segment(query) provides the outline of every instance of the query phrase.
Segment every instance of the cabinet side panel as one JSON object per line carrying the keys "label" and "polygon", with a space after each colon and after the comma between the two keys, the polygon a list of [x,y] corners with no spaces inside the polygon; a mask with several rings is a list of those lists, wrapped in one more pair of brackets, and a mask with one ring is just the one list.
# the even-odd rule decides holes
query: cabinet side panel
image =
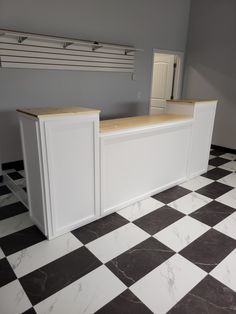
{"label": "cabinet side panel", "polygon": [[42,185],[41,176],[42,178],[41,168],[41,164],[39,146],[39,141],[38,134],[39,130],[38,121],[22,116],[20,118],[20,126],[22,143],[23,149],[24,163],[26,176],[27,190],[29,205],[30,215],[33,220],[45,235],[47,235],[47,230],[45,224],[45,220],[43,200]]}
{"label": "cabinet side panel", "polygon": [[194,118],[192,130],[191,146],[190,150],[189,163],[189,177],[193,177],[201,174],[207,171],[211,142],[215,115],[216,105],[212,104],[202,104],[200,103],[195,105],[194,114]]}
{"label": "cabinet side panel", "polygon": [[96,166],[97,151],[98,124],[98,120],[87,118],[67,118],[63,119],[56,119],[53,121],[45,121],[46,153],[47,157],[51,205],[52,210],[53,230],[54,236],[62,233],[89,222],[95,219],[97,215],[96,200],[96,173],[98,170]]}

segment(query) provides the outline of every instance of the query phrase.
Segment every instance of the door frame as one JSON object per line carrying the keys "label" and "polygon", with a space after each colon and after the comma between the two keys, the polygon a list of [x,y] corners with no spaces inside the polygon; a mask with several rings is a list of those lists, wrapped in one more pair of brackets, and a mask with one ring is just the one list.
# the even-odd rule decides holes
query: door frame
{"label": "door frame", "polygon": [[149,103],[149,112],[150,114],[151,105],[150,107],[151,102],[152,90],[153,77],[154,61],[154,57],[155,53],[170,54],[174,55],[177,57],[176,62],[177,66],[176,67],[175,81],[174,88],[174,99],[180,99],[182,93],[182,89],[184,68],[184,52],[180,51],[169,50],[165,50],[157,48],[155,48],[153,49],[152,58],[152,67],[150,92]]}

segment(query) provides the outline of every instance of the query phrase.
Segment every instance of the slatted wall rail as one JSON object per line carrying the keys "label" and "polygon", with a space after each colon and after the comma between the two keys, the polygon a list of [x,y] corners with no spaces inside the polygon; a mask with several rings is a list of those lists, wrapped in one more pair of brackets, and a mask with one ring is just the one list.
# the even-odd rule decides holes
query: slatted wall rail
{"label": "slatted wall rail", "polygon": [[4,30],[0,30],[0,55],[1,67],[18,68],[52,69],[71,70],[100,71],[126,72],[133,73],[134,69],[134,61],[136,49],[132,47],[77,40],[64,38],[14,32]]}

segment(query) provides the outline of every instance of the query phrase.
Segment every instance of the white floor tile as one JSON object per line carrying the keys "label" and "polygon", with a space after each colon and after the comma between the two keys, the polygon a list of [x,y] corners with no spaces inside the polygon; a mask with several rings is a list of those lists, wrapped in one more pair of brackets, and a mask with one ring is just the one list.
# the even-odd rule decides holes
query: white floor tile
{"label": "white floor tile", "polygon": [[181,184],[181,186],[192,191],[195,191],[213,182],[213,180],[200,176],[197,177],[192,179],[185,182]]}
{"label": "white floor tile", "polygon": [[5,255],[0,247],[0,259],[4,258],[5,256]]}
{"label": "white floor tile", "polygon": [[32,306],[21,285],[18,280],[16,280],[0,288],[0,313],[5,314],[18,314],[22,313],[28,309]]}
{"label": "white floor tile", "polygon": [[220,157],[230,160],[235,160],[236,159],[236,155],[235,154],[227,153],[223,155]]}
{"label": "white floor tile", "polygon": [[4,170],[3,173],[4,174],[16,172],[16,170],[14,169],[6,169],[8,170]]}
{"label": "white floor tile", "polygon": [[141,242],[150,237],[148,234],[138,227],[131,223],[129,223],[89,243],[86,246],[90,251],[104,263],[105,263]]}
{"label": "white floor tile", "polygon": [[169,204],[168,205],[177,210],[185,214],[189,214],[195,211],[201,207],[207,204],[213,200],[211,199],[195,192],[191,192],[193,193],[188,194],[185,196],[180,198],[173,202],[172,202]]}
{"label": "white floor tile", "polygon": [[82,244],[72,233],[68,233],[57,238],[50,241],[46,240],[16,253],[9,256],[7,258],[15,273],[18,278],[23,276],[30,272],[31,272],[61,257],[82,246]]}
{"label": "white floor tile", "polygon": [[100,308],[124,291],[126,287],[106,266],[102,265],[82,278],[56,293],[45,300],[38,304],[34,307],[37,313],[38,314],[48,313],[53,314],[76,314],[81,313],[86,314],[90,314],[94,313]]}
{"label": "white floor tile", "polygon": [[229,171],[236,171],[236,161],[231,161],[229,162],[224,164],[218,167]]}
{"label": "white floor tile", "polygon": [[235,268],[236,262],[236,249],[228,255],[219,265],[214,268],[210,274],[212,276],[221,282],[225,285],[230,288],[236,292],[236,266]]}
{"label": "white floor tile", "polygon": [[209,160],[216,158],[217,157],[213,155],[209,155]]}
{"label": "white floor tile", "polygon": [[210,227],[188,216],[186,216],[181,219],[162,230],[155,235],[154,236],[155,238],[176,252],[178,252],[181,250],[200,236],[204,233],[210,229]]}
{"label": "white floor tile", "polygon": [[19,170],[21,171],[17,171],[24,177],[25,177],[25,171],[23,170]]}
{"label": "white floor tile", "polygon": [[214,229],[218,230],[219,231],[236,240],[236,212],[235,212],[229,216],[215,226],[214,225]]}
{"label": "white floor tile", "polygon": [[9,178],[7,179],[6,180],[7,184],[10,189],[11,191],[12,189],[12,193],[15,194],[18,200],[19,201],[21,201],[27,208],[28,206],[28,198],[26,193],[19,184],[19,187],[15,182],[15,181]]}
{"label": "white floor tile", "polygon": [[217,201],[222,203],[235,209],[236,209],[236,188],[228,192],[216,199]]}
{"label": "white floor tile", "polygon": [[236,188],[236,173],[232,173],[218,180],[218,182],[231,186]]}
{"label": "white floor tile", "polygon": [[208,274],[181,256],[177,254],[152,271],[129,288],[135,295],[155,313],[162,314],[166,313],[172,307],[186,294]]}
{"label": "white floor tile", "polygon": [[32,226],[33,224],[29,216],[29,214],[30,213],[26,212],[10,218],[0,221],[0,238],[8,235],[26,228]]}
{"label": "white floor tile", "polygon": [[208,171],[209,171],[213,169],[217,167],[210,165],[209,165],[208,166]]}
{"label": "white floor tile", "polygon": [[10,205],[19,201],[17,197],[12,193],[8,193],[10,194],[7,194],[0,196],[0,208],[4,206]]}
{"label": "white floor tile", "polygon": [[130,206],[126,207],[118,212],[118,214],[119,214],[125,218],[130,221],[133,221],[157,209],[165,205],[161,202],[150,197],[146,199],[136,203]]}

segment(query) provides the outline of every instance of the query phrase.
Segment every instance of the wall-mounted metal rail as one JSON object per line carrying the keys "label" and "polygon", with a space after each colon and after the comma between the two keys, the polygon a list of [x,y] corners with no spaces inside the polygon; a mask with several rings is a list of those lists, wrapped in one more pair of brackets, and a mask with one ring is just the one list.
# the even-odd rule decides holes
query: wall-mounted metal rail
{"label": "wall-mounted metal rail", "polygon": [[81,40],[70,38],[58,37],[13,31],[1,29],[0,32],[0,55],[1,67],[18,68],[52,69],[71,70],[102,71],[127,72],[133,73],[134,69],[134,60],[136,51],[143,51],[140,49],[136,49],[133,47],[121,45],[101,43],[102,42]]}

